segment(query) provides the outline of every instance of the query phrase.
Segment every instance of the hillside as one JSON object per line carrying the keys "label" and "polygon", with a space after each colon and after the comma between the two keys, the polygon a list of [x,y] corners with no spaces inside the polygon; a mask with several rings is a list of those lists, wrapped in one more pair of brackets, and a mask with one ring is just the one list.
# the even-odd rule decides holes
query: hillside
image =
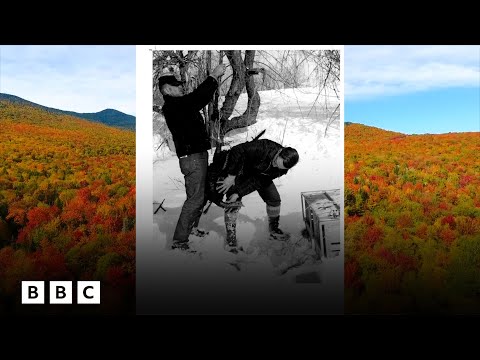
{"label": "hillside", "polygon": [[136,124],[136,118],[132,116],[113,109],[107,109],[94,113],[80,113],[56,109],[37,104],[14,95],[0,93],[0,101],[8,101],[15,104],[30,106],[46,111],[50,113],[68,115],[101,123],[110,126],[122,128],[131,130],[135,130]]}
{"label": "hillside", "polygon": [[480,309],[479,289],[480,284],[480,187],[479,133],[453,133],[433,135],[407,135],[358,124],[351,124],[345,127],[345,297],[346,313],[478,313]]}
{"label": "hillside", "polygon": [[21,305],[19,287],[22,280],[102,280],[102,305],[98,307],[76,309],[75,306],[42,308],[43,311],[60,312],[134,312],[135,263],[135,133],[123,130],[62,114],[54,114],[31,106],[2,102],[0,106],[0,271],[0,313],[23,313],[35,310]]}

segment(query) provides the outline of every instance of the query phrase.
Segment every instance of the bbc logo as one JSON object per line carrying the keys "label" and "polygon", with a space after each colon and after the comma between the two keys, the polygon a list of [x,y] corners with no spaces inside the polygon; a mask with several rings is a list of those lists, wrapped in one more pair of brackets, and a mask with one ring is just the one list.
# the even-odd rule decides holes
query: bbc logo
{"label": "bbc logo", "polygon": [[[49,281],[49,296],[50,304],[72,304],[73,296],[73,285],[71,281]],[[45,304],[45,281],[22,281],[22,304]],[[100,281],[77,281],[77,304],[100,304]]]}

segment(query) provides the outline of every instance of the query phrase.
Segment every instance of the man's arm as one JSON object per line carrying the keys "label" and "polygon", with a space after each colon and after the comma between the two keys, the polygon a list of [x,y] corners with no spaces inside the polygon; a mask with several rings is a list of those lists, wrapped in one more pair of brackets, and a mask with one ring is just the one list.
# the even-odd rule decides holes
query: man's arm
{"label": "man's arm", "polygon": [[182,102],[184,102],[184,106],[191,108],[197,111],[199,111],[210,102],[218,86],[217,80],[212,76],[208,76],[195,90],[188,94],[182,97]]}
{"label": "man's arm", "polygon": [[218,78],[224,74],[225,70],[225,66],[222,63],[212,70],[211,74],[192,92],[182,97],[184,102],[185,100],[185,105],[194,109],[198,111],[200,110],[209,103],[218,87]]}

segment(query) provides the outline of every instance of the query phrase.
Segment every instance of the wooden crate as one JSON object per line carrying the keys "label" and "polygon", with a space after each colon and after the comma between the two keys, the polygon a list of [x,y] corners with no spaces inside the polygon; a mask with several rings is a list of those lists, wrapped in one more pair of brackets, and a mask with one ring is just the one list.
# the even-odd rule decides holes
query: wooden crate
{"label": "wooden crate", "polygon": [[340,232],[340,189],[334,189],[332,190],[324,190],[305,192],[301,192],[302,210],[303,217],[313,247],[319,258],[331,258],[339,255],[341,249]]}

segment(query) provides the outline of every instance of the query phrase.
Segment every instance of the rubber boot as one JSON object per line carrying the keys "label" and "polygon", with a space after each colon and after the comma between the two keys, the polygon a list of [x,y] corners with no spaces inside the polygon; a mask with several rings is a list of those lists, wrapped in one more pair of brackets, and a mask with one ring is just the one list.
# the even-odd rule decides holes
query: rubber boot
{"label": "rubber boot", "polygon": [[275,240],[286,240],[290,238],[290,234],[282,231],[279,227],[279,220],[280,216],[269,216],[268,221],[269,219],[269,229],[270,239]]}
{"label": "rubber boot", "polygon": [[234,253],[238,252],[237,246],[236,229],[236,224],[238,213],[241,207],[233,207],[235,208],[225,209],[224,215],[226,230],[226,247],[225,245],[226,250]]}

